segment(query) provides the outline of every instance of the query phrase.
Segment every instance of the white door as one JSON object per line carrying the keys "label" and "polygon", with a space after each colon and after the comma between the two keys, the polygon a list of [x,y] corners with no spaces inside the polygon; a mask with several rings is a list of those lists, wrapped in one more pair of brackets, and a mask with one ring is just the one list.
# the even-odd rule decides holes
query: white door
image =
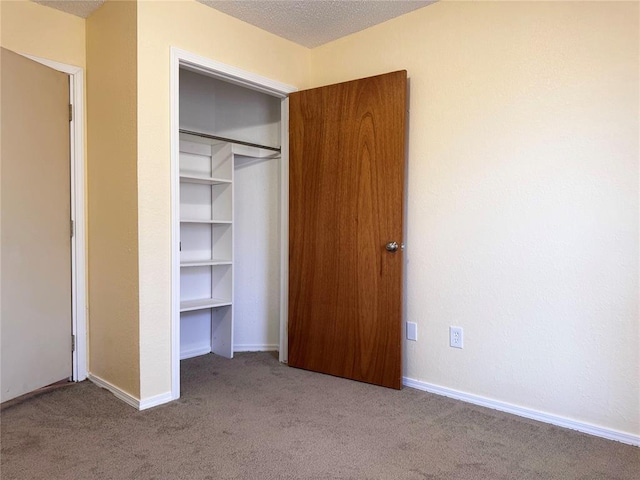
{"label": "white door", "polygon": [[72,356],[70,193],[69,76],[7,50],[1,49],[1,139],[1,320],[0,324],[1,344],[1,403],[47,385],[70,378],[72,374]]}

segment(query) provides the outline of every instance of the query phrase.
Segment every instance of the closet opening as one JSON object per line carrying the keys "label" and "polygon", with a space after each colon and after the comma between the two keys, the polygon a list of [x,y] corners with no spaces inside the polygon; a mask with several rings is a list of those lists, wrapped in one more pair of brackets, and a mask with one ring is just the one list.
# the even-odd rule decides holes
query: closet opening
{"label": "closet opening", "polygon": [[172,172],[173,222],[172,395],[175,400],[180,396],[180,360],[210,354],[233,358],[234,353],[253,351],[278,351],[280,360],[286,361],[288,206],[288,174],[287,95],[295,88],[178,50],[172,50]]}

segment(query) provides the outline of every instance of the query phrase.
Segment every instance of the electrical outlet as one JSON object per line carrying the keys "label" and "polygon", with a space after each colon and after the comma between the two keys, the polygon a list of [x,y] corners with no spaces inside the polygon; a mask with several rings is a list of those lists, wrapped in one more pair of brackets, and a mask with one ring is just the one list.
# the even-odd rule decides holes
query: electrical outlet
{"label": "electrical outlet", "polygon": [[406,336],[408,340],[417,341],[417,324],[412,322],[406,322]]}
{"label": "electrical outlet", "polygon": [[450,347],[463,349],[463,327],[458,327],[450,326]]}

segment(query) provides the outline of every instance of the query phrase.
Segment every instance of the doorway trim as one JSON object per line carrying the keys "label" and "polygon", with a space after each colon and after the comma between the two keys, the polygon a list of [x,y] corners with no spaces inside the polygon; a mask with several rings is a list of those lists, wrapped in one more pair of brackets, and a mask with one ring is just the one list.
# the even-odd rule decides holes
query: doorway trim
{"label": "doorway trim", "polygon": [[230,83],[267,94],[281,99],[281,151],[279,188],[280,192],[280,247],[282,253],[280,257],[280,362],[286,362],[287,358],[288,276],[288,203],[288,94],[297,91],[297,88],[239,68],[209,59],[175,47],[171,47],[170,95],[171,101],[170,110],[171,154],[171,275],[172,281],[171,292],[171,376],[172,380],[171,395],[173,400],[180,398],[180,303],[179,296],[180,272],[178,240],[180,235],[178,186],[179,182],[179,71],[181,67]]}
{"label": "doorway trim", "polygon": [[75,348],[72,354],[72,380],[78,382],[87,379],[87,320],[86,297],[86,236],[85,201],[85,152],[84,129],[84,69],[77,66],[62,63],[18,52],[23,56],[55,70],[68,74],[70,78],[70,89],[69,96],[72,106],[73,114],[70,123],[70,131],[71,219],[74,223],[74,233],[71,238],[71,260],[72,327],[71,332],[75,339]]}

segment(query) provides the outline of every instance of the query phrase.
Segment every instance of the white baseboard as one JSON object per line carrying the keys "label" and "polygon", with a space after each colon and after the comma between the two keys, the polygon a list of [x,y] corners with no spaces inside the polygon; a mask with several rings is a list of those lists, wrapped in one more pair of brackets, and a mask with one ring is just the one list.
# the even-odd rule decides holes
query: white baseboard
{"label": "white baseboard", "polygon": [[140,401],[139,399],[124,391],[105,380],[91,373],[89,373],[87,377],[90,381],[102,388],[109,390],[115,396],[129,405],[139,410]]}
{"label": "white baseboard", "polygon": [[627,444],[636,446],[640,446],[640,435],[636,435],[601,427],[530,409],[455,390],[405,377],[403,377],[403,385],[413,388],[431,393],[448,397],[458,400],[504,412],[574,430],[584,433]]}
{"label": "white baseboard", "polygon": [[139,410],[144,410],[164,404],[174,400],[171,392],[170,391],[139,401]]}
{"label": "white baseboard", "polygon": [[183,350],[181,348],[180,355],[180,360],[191,358],[211,353],[211,347],[209,344],[208,346],[204,346]]}
{"label": "white baseboard", "polygon": [[100,387],[108,390],[119,399],[138,410],[143,410],[157,406],[172,401],[173,399],[171,392],[168,392],[161,394],[142,400],[137,398],[115,386],[109,382],[93,374],[89,373],[87,377],[89,380]]}
{"label": "white baseboard", "polygon": [[241,345],[235,344],[233,350],[235,352],[258,352],[279,351],[279,344],[239,344]]}

